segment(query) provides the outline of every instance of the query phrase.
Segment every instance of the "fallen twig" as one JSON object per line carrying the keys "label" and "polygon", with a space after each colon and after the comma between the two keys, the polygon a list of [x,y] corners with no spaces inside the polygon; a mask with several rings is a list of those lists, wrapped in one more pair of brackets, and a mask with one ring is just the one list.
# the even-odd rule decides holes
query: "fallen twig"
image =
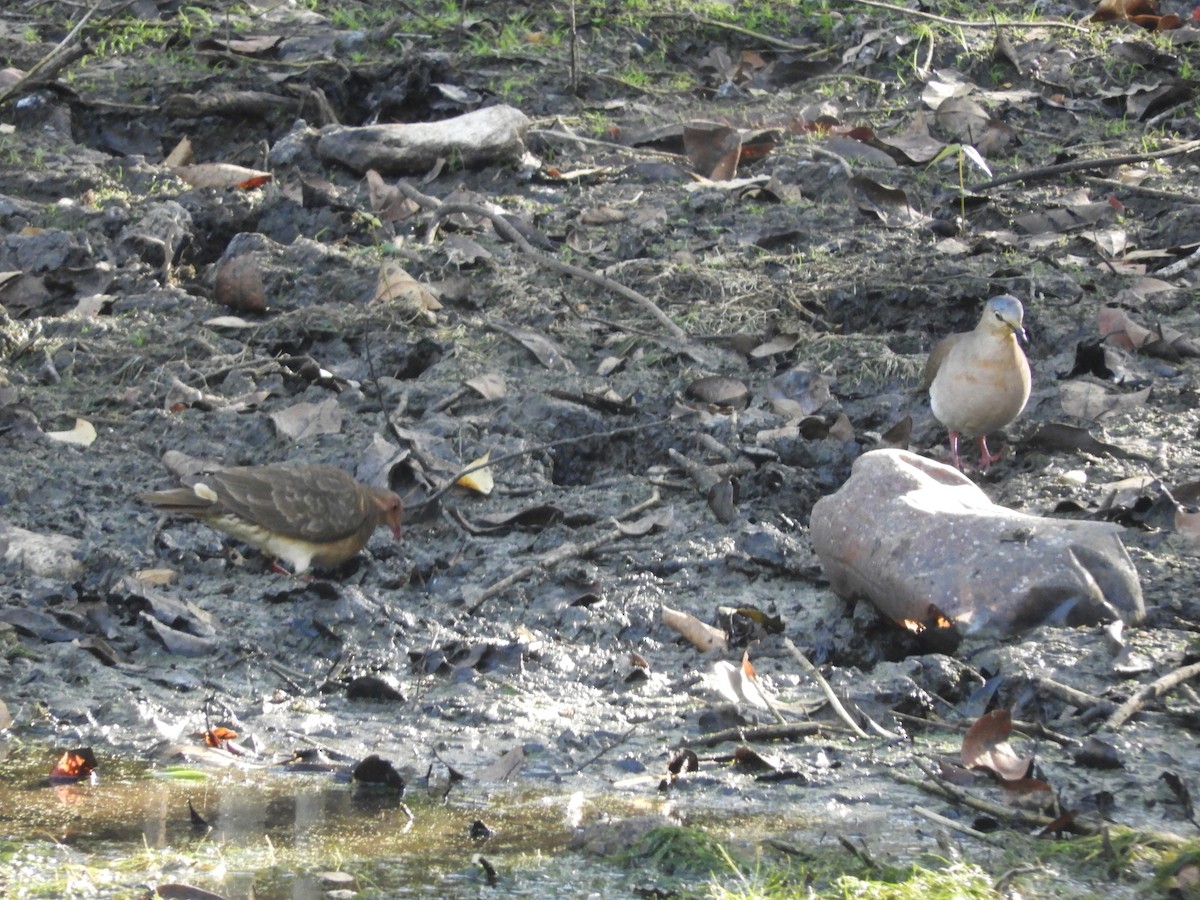
{"label": "fallen twig", "polygon": [[937,824],[978,840],[997,846],[1006,846],[1008,842],[993,835],[982,832],[920,806],[913,806],[913,811],[919,815]]}
{"label": "fallen twig", "polygon": [[979,20],[957,19],[876,0],[849,0],[857,4],[898,13],[909,17],[918,18],[958,27],[988,29],[1009,27],[1029,29],[1036,28],[1060,28],[1090,33],[1091,28],[1064,20],[1032,20],[1028,21],[1012,20]]}
{"label": "fallen twig", "polygon": [[560,777],[565,776],[578,775],[586,768],[603,757],[614,749],[625,744],[628,740],[637,730],[638,726],[634,725],[591,757],[572,769],[562,772],[556,774]]}
{"label": "fallen twig", "polygon": [[1125,722],[1140,711],[1148,701],[1161,696],[1179,685],[1200,675],[1200,662],[1192,664],[1175,670],[1142,687],[1117,709],[1103,725],[1108,729],[1114,730],[1121,727]]}
{"label": "fallen twig", "polygon": [[689,340],[687,333],[677,325],[648,298],[635,290],[597,273],[563,262],[533,247],[525,237],[502,216],[477,204],[463,203],[445,203],[422,193],[401,179],[396,186],[403,195],[435,213],[437,219],[456,213],[488,219],[497,233],[503,238],[513,243],[525,254],[544,266],[565,275],[582,279],[636,303],[659,322],[677,340],[685,342]]}
{"label": "fallen twig", "polygon": [[[36,85],[50,81],[66,66],[85,55],[87,48],[74,46],[84,26],[100,8],[104,0],[97,0],[61,41],[16,82],[0,92],[0,107],[19,93],[28,91]],[[109,12],[108,21],[132,4],[134,0],[127,0]]]}
{"label": "fallen twig", "polygon": [[825,695],[834,711],[858,737],[865,738],[869,737],[868,733],[861,728],[845,708],[827,680],[821,675],[819,671],[795,645],[789,638],[784,638],[784,644],[803,668],[817,683]]}
{"label": "fallen twig", "polygon": [[976,193],[1014,182],[1025,182],[1058,176],[1062,174],[1091,169],[1103,169],[1190,153],[1200,150],[1200,141],[1192,141],[1162,150],[1098,159],[1081,159],[999,177],[983,183],[969,186],[967,190]]}
{"label": "fallen twig", "polygon": [[825,49],[815,44],[799,44],[774,35],[749,29],[731,22],[704,17],[693,11],[681,12],[657,12],[645,14],[648,19],[686,19],[701,26],[729,31],[782,50],[810,54],[814,51],[821,51]]}
{"label": "fallen twig", "polygon": [[[543,555],[537,562],[524,566],[484,589],[467,611],[469,615],[475,615],[487,601],[502,593],[521,581],[569,559],[584,557],[598,549],[611,543],[626,535],[620,528],[615,526],[611,530],[589,541],[579,544],[568,542]],[[632,507],[613,519],[626,518],[644,511],[662,501],[656,488],[650,498]]]}
{"label": "fallen twig", "polygon": [[1115,708],[1117,704],[1096,695],[1090,694],[1043,676],[1030,679],[1030,682],[1040,694],[1045,694],[1080,709],[1102,708],[1107,712]]}
{"label": "fallen twig", "polygon": [[728,741],[743,743],[758,741],[790,740],[800,737],[812,736],[828,730],[840,730],[835,726],[813,722],[783,724],[752,727],[733,727],[711,732],[680,742],[679,747],[690,747],[711,746]]}
{"label": "fallen twig", "polygon": [[[928,777],[929,781],[923,781],[895,772],[891,773],[894,779],[927,792],[978,810],[1007,823],[1042,828],[1055,822],[1051,817],[1005,806],[976,797],[959,787],[952,785],[921,760],[914,759],[912,763]],[[1076,819],[1072,824],[1072,829],[1081,834],[1097,834],[1100,830],[1095,826]]]}
{"label": "fallen twig", "polygon": [[477,461],[459,470],[441,487],[428,497],[413,505],[411,509],[416,510],[435,502],[447,493],[465,476],[486,468],[498,467],[508,462],[559,447],[590,440],[602,440],[667,424],[671,420],[662,419],[649,422],[566,438],[544,443],[492,459]]}

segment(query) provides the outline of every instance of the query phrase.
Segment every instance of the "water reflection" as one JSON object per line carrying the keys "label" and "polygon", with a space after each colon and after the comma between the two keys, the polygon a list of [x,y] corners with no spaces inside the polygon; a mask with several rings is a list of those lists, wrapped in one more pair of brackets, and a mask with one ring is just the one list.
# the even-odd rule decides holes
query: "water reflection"
{"label": "water reflection", "polygon": [[[570,798],[507,792],[492,794],[479,785],[456,789],[448,799],[416,791],[403,798],[397,790],[339,782],[330,775],[219,772],[206,780],[171,779],[148,771],[101,772],[99,783],[49,787],[45,775],[54,761],[39,759],[20,763],[0,761],[0,841],[19,842],[49,869],[61,865],[69,848],[71,859],[87,859],[87,866],[129,865],[121,861],[149,854],[171,877],[129,871],[130,885],[184,880],[231,898],[315,900],[336,889],[386,888],[385,896],[474,895],[482,886],[483,872],[472,858],[482,850],[491,861],[520,859],[540,867],[563,851],[571,835]],[[471,825],[484,818],[493,834],[486,840],[471,837]],[[189,799],[208,826],[194,827],[188,808]],[[328,870],[340,870],[350,884],[330,883]],[[565,865],[562,878],[578,877],[573,866]]]}

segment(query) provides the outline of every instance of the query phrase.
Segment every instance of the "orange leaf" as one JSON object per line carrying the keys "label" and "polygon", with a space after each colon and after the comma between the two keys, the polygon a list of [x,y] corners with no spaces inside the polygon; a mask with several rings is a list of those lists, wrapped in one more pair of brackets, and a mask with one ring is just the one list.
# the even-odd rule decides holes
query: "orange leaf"
{"label": "orange leaf", "polygon": [[206,731],[204,737],[205,745],[214,748],[220,747],[227,741],[236,739],[238,735],[236,731],[220,726],[216,726]]}
{"label": "orange leaf", "polygon": [[49,777],[52,784],[60,784],[66,782],[73,782],[90,777],[98,765],[93,752],[90,748],[79,748],[74,750],[65,752],[53,769]]}
{"label": "orange leaf", "polygon": [[748,678],[753,680],[757,678],[755,669],[749,660],[747,647],[743,654],[742,665],[743,672]]}

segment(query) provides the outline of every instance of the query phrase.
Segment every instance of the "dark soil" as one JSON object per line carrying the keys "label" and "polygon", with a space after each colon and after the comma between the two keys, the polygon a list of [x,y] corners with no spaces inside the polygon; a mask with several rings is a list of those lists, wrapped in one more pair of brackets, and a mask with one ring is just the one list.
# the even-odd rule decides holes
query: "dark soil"
{"label": "dark soil", "polygon": [[[1200,137],[1192,79],[1198,44],[1129,27],[961,27],[856,4],[777,4],[741,31],[679,13],[632,22],[610,3],[581,9],[574,72],[561,14],[474,3],[463,20],[416,19],[410,4],[340,3],[324,17],[285,7],[253,17],[220,2],[95,26],[85,56],[0,107],[0,526],[76,539],[75,564],[40,575],[13,561],[0,568],[0,694],[22,739],[121,757],[172,760],[210,724],[234,726],[267,762],[316,745],[354,760],[377,752],[413,778],[439,759],[471,775],[518,746],[525,756],[513,779],[655,796],[675,747],[719,728],[773,723],[769,710],[731,703],[713,684],[716,659],[740,662],[743,650],[781,705],[822,699],[783,641],[794,641],[846,697],[905,741],[849,741],[827,708],[814,717],[834,727],[819,737],[770,744],[802,778],[767,786],[700,753],[705,782],[680,789],[680,810],[726,807],[772,820],[802,804],[809,826],[775,835],[785,841],[854,838],[901,862],[940,847],[913,804],[959,813],[893,776],[923,777],[910,761],[957,753],[960,730],[993,707],[1082,743],[1103,716],[1038,688],[1044,678],[1120,703],[1142,684],[1197,658],[1196,538],[1176,529],[1200,479],[1200,367],[1188,346],[1167,340],[1138,352],[1100,344],[1099,310],[1116,305],[1142,326],[1200,337],[1195,266],[1156,275],[1200,246],[1200,186],[1196,153],[1150,157]],[[1048,628],[933,654],[870,609],[832,596],[805,535],[812,504],[846,480],[853,460],[911,417],[910,448],[941,459],[945,434],[915,387],[927,351],[944,333],[972,328],[986,298],[1012,293],[1026,305],[1035,393],[1007,434],[1005,460],[976,479],[996,502],[1032,513],[1118,520],[1141,577],[1149,616],[1119,660],[1103,629]],[[405,495],[410,514],[402,543],[380,530],[360,557],[306,582],[269,572],[262,556],[191,520],[160,520],[136,495],[172,484],[168,450],[235,464],[305,461],[336,464]],[[550,255],[641,291],[690,336],[685,343],[618,293],[546,266],[475,217],[394,216],[372,206],[363,174],[320,161],[314,136],[321,125],[431,121],[505,102],[530,117],[526,161],[410,174],[421,194],[499,208]],[[1185,686],[1104,739],[1117,749],[1122,769],[1076,767],[1073,743],[1038,743],[1039,774],[1079,817],[1192,836],[1187,809],[1162,773],[1195,774],[1198,697]],[[753,189],[693,178],[679,126],[703,121],[767,135],[768,153],[744,156],[737,177],[765,176]],[[21,4],[0,14],[0,59],[27,71],[65,36],[77,7]],[[270,170],[271,182],[249,190],[189,187],[162,160],[186,136],[197,161]],[[957,159],[914,161],[894,145],[921,118],[935,142],[979,145],[994,176],[1027,176],[993,187],[969,158]],[[924,99],[954,80],[975,86],[987,135],[961,136]],[[1142,897],[1150,869],[1132,858],[1070,873],[1092,891]],[[703,656],[659,621],[666,605],[731,631],[729,651]],[[216,280],[222,263],[249,255],[267,308],[228,308]],[[382,270],[395,264],[436,291],[441,309],[375,297]],[[425,503],[456,471],[486,453],[499,460],[490,496],[459,489]],[[302,403],[324,405],[329,430],[290,439],[273,417]],[[1063,398],[1072,383],[1117,400],[1149,386],[1149,397],[1088,418]],[[1109,452],[1029,439],[1046,423],[1068,423],[1111,445]],[[998,874],[1010,867],[1000,850],[962,837],[961,854]],[[705,402],[694,382],[725,375],[748,402]],[[97,429],[87,448],[49,438],[79,417]],[[237,90],[272,95],[251,113],[221,97]],[[1061,3],[1038,13],[1083,22],[1091,7]],[[254,55],[224,41],[265,35],[280,40]],[[656,527],[617,535],[613,518],[649,516]],[[483,374],[503,379],[502,396],[462,387]],[[727,611],[735,606],[778,617],[782,632]],[[1055,879],[1033,873],[1025,892],[1051,896]],[[1053,175],[1039,170],[1083,158],[1096,165]],[[524,566],[529,572],[498,593],[489,589]],[[143,574],[164,567],[177,573],[166,585]]]}

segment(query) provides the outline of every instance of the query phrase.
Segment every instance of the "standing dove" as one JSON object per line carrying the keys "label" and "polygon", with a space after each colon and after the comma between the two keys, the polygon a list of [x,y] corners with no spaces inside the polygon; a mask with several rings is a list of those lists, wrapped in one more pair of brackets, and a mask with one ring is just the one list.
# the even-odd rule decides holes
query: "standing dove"
{"label": "standing dove", "polygon": [[189,514],[258,548],[276,560],[289,564],[297,576],[312,566],[335,567],[360,552],[379,525],[388,525],[396,539],[400,538],[403,508],[401,498],[387,489],[362,485],[340,468],[323,465],[266,465],[227,468],[210,474],[192,475],[181,479],[186,487],[142,494],[139,499],[164,512]]}
{"label": "standing dove", "polygon": [[986,436],[1013,421],[1024,408],[1030,394],[1031,378],[1028,362],[1017,340],[1026,336],[1023,326],[1023,308],[1019,300],[1009,295],[1001,295],[988,300],[978,324],[973,331],[949,335],[936,345],[926,363],[922,387],[928,388],[933,414],[949,431],[951,461],[956,468],[962,469],[958,451],[959,435],[975,438],[980,449],[980,468],[985,469],[1001,457],[988,451]]}

